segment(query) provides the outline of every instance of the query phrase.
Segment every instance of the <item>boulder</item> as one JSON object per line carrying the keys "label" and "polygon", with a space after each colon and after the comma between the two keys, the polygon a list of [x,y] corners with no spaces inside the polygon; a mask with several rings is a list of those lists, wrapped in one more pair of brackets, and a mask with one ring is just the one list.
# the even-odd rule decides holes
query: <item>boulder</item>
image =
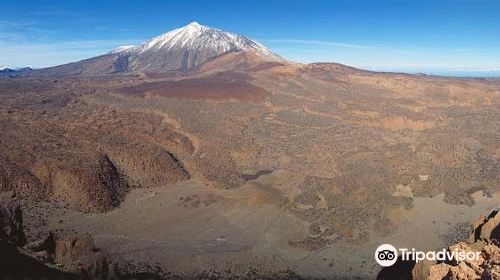
{"label": "boulder", "polygon": [[498,214],[498,210],[494,210],[489,216],[485,223],[481,225],[479,237],[484,240],[499,240],[500,238],[500,226],[499,228],[500,220],[500,214]]}

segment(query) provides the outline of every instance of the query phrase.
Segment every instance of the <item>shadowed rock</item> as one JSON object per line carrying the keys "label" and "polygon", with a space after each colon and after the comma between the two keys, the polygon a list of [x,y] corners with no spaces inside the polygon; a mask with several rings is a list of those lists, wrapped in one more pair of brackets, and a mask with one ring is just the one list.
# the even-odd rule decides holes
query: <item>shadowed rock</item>
{"label": "shadowed rock", "polygon": [[413,261],[403,261],[400,256],[395,264],[389,267],[385,267],[381,270],[377,276],[376,280],[395,280],[412,279],[412,270],[413,270],[415,266],[415,262]]}
{"label": "shadowed rock", "polygon": [[7,199],[7,201],[4,200],[0,208],[0,239],[10,242],[18,246],[23,246],[26,242],[26,237],[23,231],[22,226],[23,226],[22,213],[19,201],[12,199]]}

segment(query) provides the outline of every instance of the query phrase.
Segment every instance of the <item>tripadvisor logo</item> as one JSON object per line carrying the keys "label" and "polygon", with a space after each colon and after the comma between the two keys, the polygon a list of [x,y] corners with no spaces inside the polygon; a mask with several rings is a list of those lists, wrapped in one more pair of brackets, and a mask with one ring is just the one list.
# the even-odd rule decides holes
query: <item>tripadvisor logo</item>
{"label": "tripadvisor logo", "polygon": [[398,256],[398,255],[397,251],[395,247],[389,244],[382,244],[376,249],[375,254],[375,259],[380,266],[386,267],[391,266],[396,263]]}
{"label": "tripadvisor logo", "polygon": [[439,251],[430,251],[426,252],[417,250],[413,248],[412,249],[402,248],[397,249],[393,246],[389,244],[382,244],[375,250],[375,259],[378,264],[384,267],[386,267],[394,265],[398,259],[399,254],[401,261],[413,261],[417,263],[424,260],[437,261],[455,260],[459,262],[467,260],[472,261],[479,260],[481,252],[467,251],[461,251],[457,249],[450,251],[443,249]]}

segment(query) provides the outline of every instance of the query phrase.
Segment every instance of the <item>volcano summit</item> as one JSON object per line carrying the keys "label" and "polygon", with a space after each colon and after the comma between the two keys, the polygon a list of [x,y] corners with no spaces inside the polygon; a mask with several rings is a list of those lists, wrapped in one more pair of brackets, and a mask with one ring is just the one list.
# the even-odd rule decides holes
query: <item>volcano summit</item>
{"label": "volcano summit", "polygon": [[265,60],[282,60],[259,42],[238,34],[223,31],[219,29],[201,25],[195,21],[185,26],[172,30],[137,45],[129,45],[119,47],[107,54],[77,62],[49,68],[41,70],[40,73],[52,75],[89,75],[112,74],[136,72],[149,73],[184,72],[199,66],[222,55],[229,53],[246,52],[255,54]]}

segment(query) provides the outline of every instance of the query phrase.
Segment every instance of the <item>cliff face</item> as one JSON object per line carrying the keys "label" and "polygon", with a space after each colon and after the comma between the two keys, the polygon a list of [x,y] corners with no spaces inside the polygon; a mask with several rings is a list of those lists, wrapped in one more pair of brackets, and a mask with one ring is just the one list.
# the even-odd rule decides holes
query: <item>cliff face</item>
{"label": "cliff face", "polygon": [[23,226],[22,213],[19,202],[10,198],[9,195],[3,194],[5,195],[0,196],[0,240],[4,240],[13,244],[21,246],[26,243],[26,237],[23,231],[22,226]]}

